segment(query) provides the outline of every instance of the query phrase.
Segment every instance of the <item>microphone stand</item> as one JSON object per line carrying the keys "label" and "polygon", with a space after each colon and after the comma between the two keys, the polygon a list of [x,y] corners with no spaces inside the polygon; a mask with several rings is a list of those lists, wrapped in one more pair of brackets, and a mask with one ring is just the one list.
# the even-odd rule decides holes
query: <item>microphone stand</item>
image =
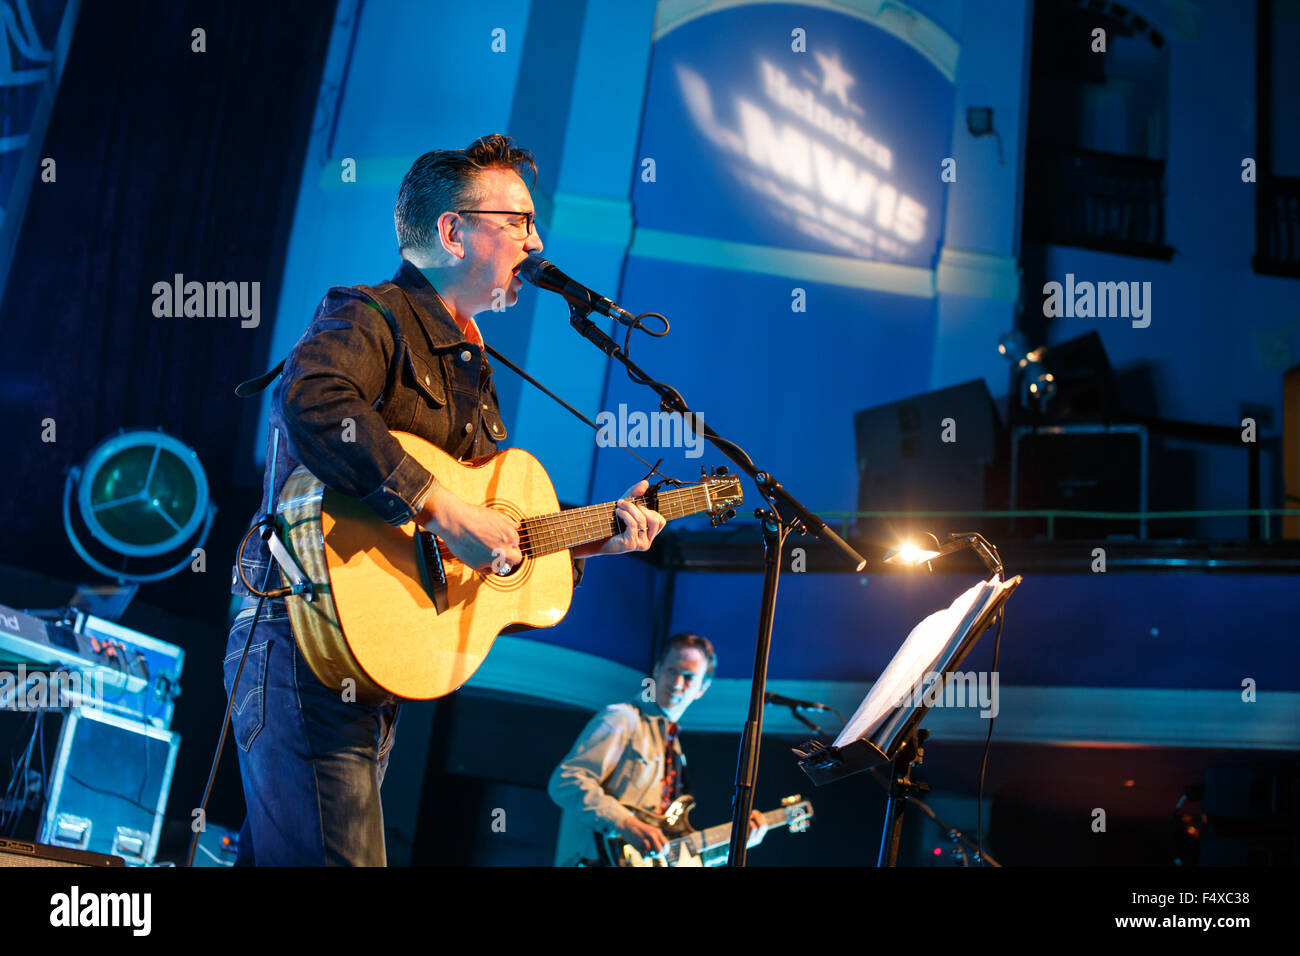
{"label": "microphone stand", "polygon": [[568,300],[571,326],[610,358],[622,363],[639,383],[647,385],[661,396],[661,411],[681,413],[685,428],[695,422],[697,430],[752,479],[769,507],[754,510],[762,524],[764,547],[764,574],[752,685],[747,719],[743,729],[736,773],[728,866],[737,867],[746,865],[749,817],[752,810],[759,755],[772,628],[784,541],[790,532],[809,533],[829,543],[860,571],[867,561],[785,489],[769,472],[758,468],[743,449],[718,434],[691,411],[678,391],[647,376],[589,316],[592,309]]}

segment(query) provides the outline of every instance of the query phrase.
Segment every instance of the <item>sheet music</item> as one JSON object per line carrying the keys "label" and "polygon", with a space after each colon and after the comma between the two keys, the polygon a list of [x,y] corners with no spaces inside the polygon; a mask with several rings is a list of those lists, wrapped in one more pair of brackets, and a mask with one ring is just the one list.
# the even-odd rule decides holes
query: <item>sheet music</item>
{"label": "sheet music", "polygon": [[841,747],[874,734],[884,721],[900,706],[912,706],[912,692],[965,622],[971,621],[1008,586],[996,576],[977,583],[957,597],[949,607],[932,613],[916,625],[834,742],[834,747]]}

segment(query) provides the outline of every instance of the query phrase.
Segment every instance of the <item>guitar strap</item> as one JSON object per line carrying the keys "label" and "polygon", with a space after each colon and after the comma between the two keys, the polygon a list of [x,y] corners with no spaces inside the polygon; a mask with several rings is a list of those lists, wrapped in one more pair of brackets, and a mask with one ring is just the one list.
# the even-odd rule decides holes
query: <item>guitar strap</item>
{"label": "guitar strap", "polygon": [[[492,346],[484,342],[485,351],[508,368],[567,410],[585,424],[599,433],[600,427],[577,409],[549,389]],[[276,366],[261,375],[240,383],[235,390],[236,397],[246,398],[259,393],[269,386],[282,371],[288,358],[281,360]],[[400,344],[403,334],[396,319],[379,289],[365,286],[351,287],[357,291],[384,315]],[[679,481],[664,474],[657,469],[663,458],[653,465],[626,446],[615,445],[649,468],[644,480],[648,480],[657,473],[672,484],[681,485]],[[394,369],[390,367],[388,382],[385,388],[385,396],[390,391],[394,380]],[[402,294],[400,287],[392,286],[398,294]]]}
{"label": "guitar strap", "polygon": [[681,747],[680,738],[675,743],[674,756],[677,763],[679,776],[681,783],[680,794],[692,794],[691,781],[687,767],[687,761],[684,753]]}
{"label": "guitar strap", "polygon": [[[591,428],[599,433],[600,427],[571,405],[547,388],[493,347],[484,342],[486,351],[525,380],[559,404]],[[671,479],[658,470],[658,465],[663,462],[662,458],[653,465],[624,445],[615,445],[649,468],[645,481],[658,472],[665,480],[675,484],[681,484],[675,479]]]}

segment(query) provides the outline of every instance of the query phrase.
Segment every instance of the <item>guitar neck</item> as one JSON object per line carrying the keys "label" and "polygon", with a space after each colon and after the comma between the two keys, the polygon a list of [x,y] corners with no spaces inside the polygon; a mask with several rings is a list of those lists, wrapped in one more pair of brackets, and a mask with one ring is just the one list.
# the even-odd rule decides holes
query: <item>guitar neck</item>
{"label": "guitar neck", "polygon": [[[520,535],[523,554],[538,557],[618,535],[623,531],[615,512],[617,502],[612,501],[562,511],[557,513],[526,518],[521,522]],[[669,520],[710,510],[710,497],[705,485],[695,485],[686,488],[661,490],[655,494],[631,499],[638,504],[657,511]]]}
{"label": "guitar neck", "polygon": [[[669,842],[674,847],[684,846],[697,856],[708,850],[727,845],[730,841],[732,824],[728,822],[688,834]],[[762,814],[765,825],[769,828],[788,825],[789,819],[785,808],[779,808]]]}

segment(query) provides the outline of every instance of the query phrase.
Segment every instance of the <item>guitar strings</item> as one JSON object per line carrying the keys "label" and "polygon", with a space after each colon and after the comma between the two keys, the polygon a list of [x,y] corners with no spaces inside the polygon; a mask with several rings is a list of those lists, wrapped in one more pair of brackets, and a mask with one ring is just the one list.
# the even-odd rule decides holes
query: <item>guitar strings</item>
{"label": "guitar strings", "polygon": [[[616,502],[606,502],[549,514],[524,518],[520,525],[520,549],[531,556],[538,557],[604,537],[611,537],[619,533],[614,521]],[[657,510],[669,520],[704,510],[709,500],[701,485],[684,489],[674,489],[660,493]],[[455,557],[441,540],[438,548],[444,558]],[[568,539],[573,532],[594,536],[581,541]],[[648,504],[648,499],[643,496],[631,500],[642,505]],[[594,534],[603,530],[607,521],[610,535]]]}
{"label": "guitar strings", "polygon": [[[620,533],[615,522],[615,502],[601,504],[554,514],[524,519],[520,527],[520,539],[521,549],[527,547],[536,551],[538,546],[551,547],[552,552],[568,546],[564,542],[575,534],[583,536],[592,535],[585,540],[595,540]],[[692,512],[662,505],[659,512],[670,520]],[[645,498],[633,499],[639,504],[645,504]],[[575,540],[569,543],[573,546],[586,542]],[[601,534],[606,528],[610,531],[608,535]]]}
{"label": "guitar strings", "polygon": [[[550,514],[524,518],[520,525],[520,550],[529,549],[536,557],[586,542],[580,541],[565,542],[574,532],[593,535],[588,541],[619,534],[614,521],[616,502],[605,502]],[[695,499],[702,497],[708,502],[701,485],[686,489],[676,489],[659,494],[659,511],[669,520],[704,509]],[[643,506],[648,504],[647,497],[639,497],[631,500]],[[611,529],[611,535],[597,535],[607,526]]]}
{"label": "guitar strings", "polygon": [[[533,516],[523,519],[520,530],[529,530],[546,534],[561,533],[566,530],[578,530],[580,526],[585,530],[597,530],[603,523],[606,518],[613,519],[617,502],[606,502],[600,504],[585,506],[545,515]],[[678,500],[660,501],[660,513],[666,516],[679,517],[688,511],[677,512]],[[641,497],[632,500],[638,504],[648,505],[647,498]]]}

